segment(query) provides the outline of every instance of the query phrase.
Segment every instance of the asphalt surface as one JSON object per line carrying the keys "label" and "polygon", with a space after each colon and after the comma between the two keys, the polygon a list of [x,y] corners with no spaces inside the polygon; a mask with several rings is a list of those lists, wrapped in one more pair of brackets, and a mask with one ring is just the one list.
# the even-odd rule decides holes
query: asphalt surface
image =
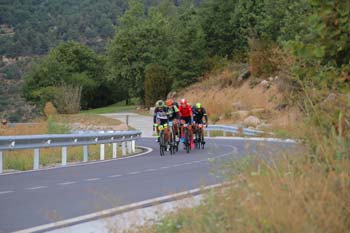
{"label": "asphalt surface", "polygon": [[137,141],[137,145],[149,147],[155,150],[145,155],[100,163],[88,164],[82,166],[64,167],[54,169],[4,175],[0,175],[0,233],[16,231],[71,218],[119,206],[163,196],[221,182],[225,179],[221,165],[229,160],[235,160],[250,154],[258,152],[267,156],[281,150],[290,150],[292,144],[286,143],[261,142],[225,139],[208,139],[204,150],[193,149],[188,155],[181,147],[177,154],[160,157],[158,146],[154,138],[144,138]]}

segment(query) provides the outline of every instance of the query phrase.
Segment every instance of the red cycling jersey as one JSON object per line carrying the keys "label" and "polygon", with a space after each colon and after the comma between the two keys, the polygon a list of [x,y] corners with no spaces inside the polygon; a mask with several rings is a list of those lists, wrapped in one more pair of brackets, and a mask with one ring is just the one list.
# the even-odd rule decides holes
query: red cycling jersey
{"label": "red cycling jersey", "polygon": [[188,117],[192,116],[192,107],[188,104],[187,103],[186,107],[182,107],[180,104],[179,108],[179,112],[181,117]]}

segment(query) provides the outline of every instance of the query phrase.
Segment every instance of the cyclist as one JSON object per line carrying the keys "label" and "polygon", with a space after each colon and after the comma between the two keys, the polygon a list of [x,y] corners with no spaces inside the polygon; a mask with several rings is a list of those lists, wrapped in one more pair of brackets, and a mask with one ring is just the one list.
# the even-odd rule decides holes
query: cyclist
{"label": "cyclist", "polygon": [[156,102],[155,111],[154,109],[153,128],[153,132],[156,128],[157,134],[157,142],[159,142],[159,128],[158,126],[162,125],[164,129],[165,141],[166,142],[168,142],[168,131],[167,127],[168,121],[168,116],[166,111],[166,107],[163,100],[159,100]]}
{"label": "cyclist", "polygon": [[172,99],[168,99],[166,102],[167,108],[167,113],[169,122],[173,122],[173,126],[176,137],[176,141],[178,141],[179,136],[178,131],[178,121],[180,117],[179,112],[179,110],[175,103]]}
{"label": "cyclist", "polygon": [[[201,124],[206,125],[207,128],[208,126],[208,117],[206,111],[204,107],[203,108],[200,102],[196,103],[192,110],[193,110],[194,119],[195,127],[196,131],[198,129],[198,125]],[[203,128],[201,128],[201,133],[203,136],[204,139],[204,135]],[[205,124],[203,121],[203,116],[205,119]],[[203,140],[203,144],[205,143]]]}
{"label": "cyclist", "polygon": [[[194,147],[193,138],[192,126],[191,126],[193,122],[193,116],[192,109],[191,105],[188,104],[186,99],[184,98],[185,99],[181,99],[180,103],[179,108],[180,117],[181,121],[189,125],[190,141],[191,148],[193,148]],[[181,141],[184,142],[184,136],[182,131],[181,134]]]}

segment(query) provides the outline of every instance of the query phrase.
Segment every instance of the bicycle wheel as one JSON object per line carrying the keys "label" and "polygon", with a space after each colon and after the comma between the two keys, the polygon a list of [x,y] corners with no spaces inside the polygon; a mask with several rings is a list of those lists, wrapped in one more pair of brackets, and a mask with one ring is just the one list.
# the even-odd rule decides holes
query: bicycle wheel
{"label": "bicycle wheel", "polygon": [[204,139],[204,130],[201,130],[200,136],[201,140],[201,148],[204,149],[205,142]]}
{"label": "bicycle wheel", "polygon": [[186,152],[189,153],[190,149],[190,137],[188,128],[187,127],[183,130],[185,130],[185,142]]}
{"label": "bicycle wheel", "polygon": [[160,133],[159,143],[160,147],[160,156],[164,156],[165,152],[165,141],[164,137],[164,133],[163,129]]}
{"label": "bicycle wheel", "polygon": [[169,133],[169,143],[168,141],[170,148],[169,147],[170,151],[170,153],[172,156],[175,152],[174,147],[175,138],[174,140],[174,134],[172,128],[170,128]]}
{"label": "bicycle wheel", "polygon": [[196,148],[199,149],[201,148],[201,141],[202,143],[201,138],[200,129],[197,129],[195,134],[196,140]]}

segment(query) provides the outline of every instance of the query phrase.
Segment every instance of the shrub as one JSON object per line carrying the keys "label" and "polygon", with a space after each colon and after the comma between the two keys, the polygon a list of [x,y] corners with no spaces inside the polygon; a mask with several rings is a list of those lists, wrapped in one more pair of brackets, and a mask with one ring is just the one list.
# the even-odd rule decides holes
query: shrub
{"label": "shrub", "polygon": [[68,125],[67,125],[63,123],[56,122],[51,116],[49,116],[47,121],[48,129],[48,134],[65,134],[69,133],[69,129]]}
{"label": "shrub", "polygon": [[57,87],[58,92],[57,90],[54,100],[55,104],[59,113],[64,113],[69,114],[78,113],[80,110],[80,103],[81,99],[82,87],[80,86],[75,86],[69,85],[62,83],[61,85]]}
{"label": "shrub", "polygon": [[273,56],[272,50],[273,46],[268,42],[256,39],[251,39],[249,42],[250,48],[249,57],[249,61],[251,74],[255,77],[266,78],[271,75],[276,71],[277,71],[278,65],[272,60]]}
{"label": "shrub", "polygon": [[57,110],[53,104],[51,103],[53,102],[47,102],[45,105],[44,109],[44,113],[46,117],[49,117],[57,114]]}
{"label": "shrub", "polygon": [[164,67],[157,64],[152,64],[148,66],[146,70],[146,74],[144,83],[145,93],[145,103],[147,107],[149,107],[153,105],[157,100],[162,99],[164,100],[171,89],[172,82],[170,78],[169,78],[166,70]]}

